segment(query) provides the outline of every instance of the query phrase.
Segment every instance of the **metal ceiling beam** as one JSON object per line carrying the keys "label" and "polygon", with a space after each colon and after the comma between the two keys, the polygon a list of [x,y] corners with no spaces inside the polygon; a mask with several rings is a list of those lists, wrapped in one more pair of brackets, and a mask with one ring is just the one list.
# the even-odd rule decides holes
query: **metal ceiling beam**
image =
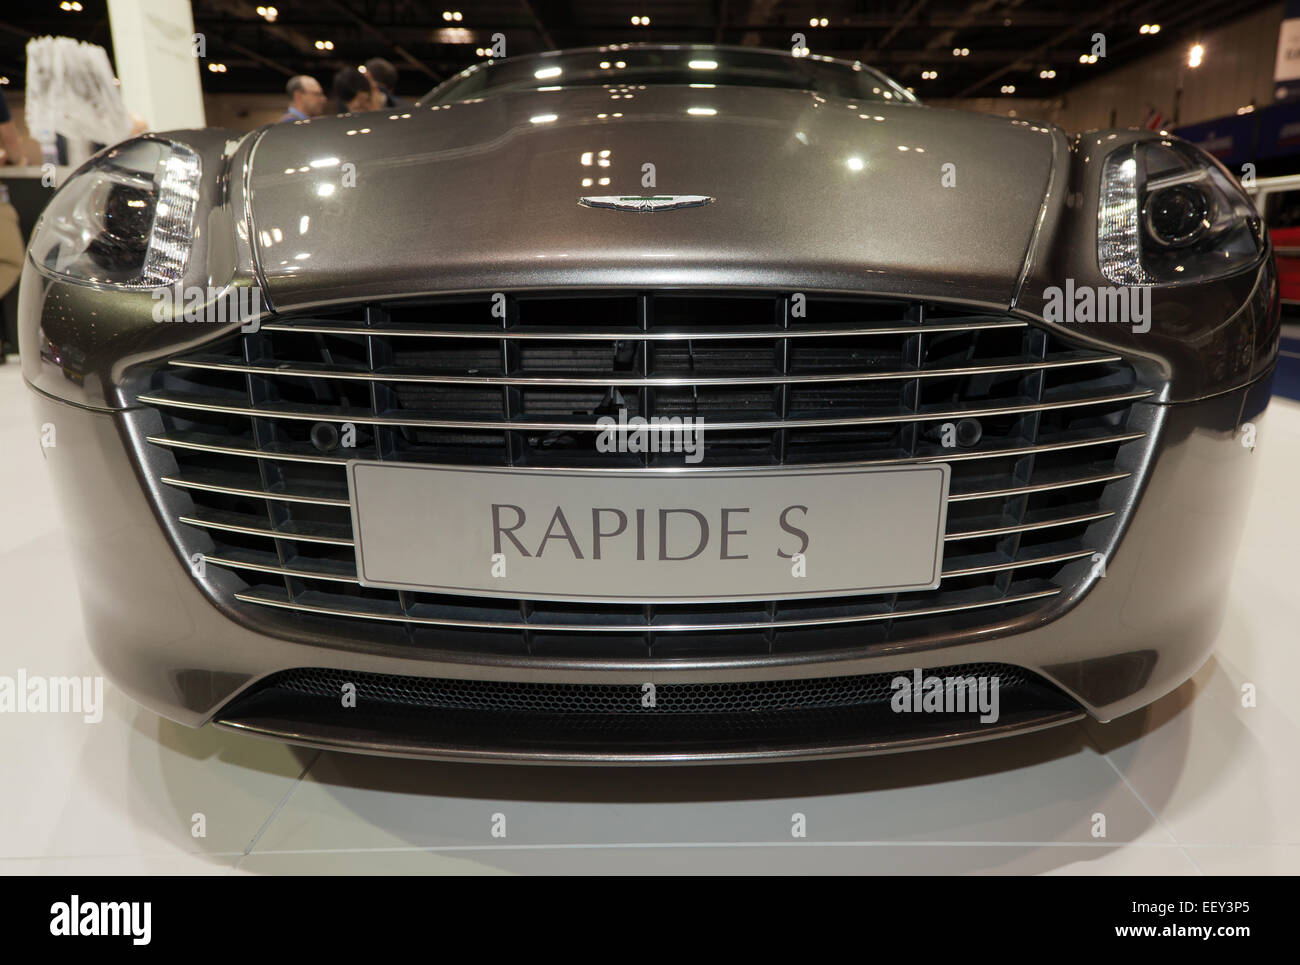
{"label": "metal ceiling beam", "polygon": [[929,0],[914,0],[911,6],[900,15],[894,24],[876,46],[877,51],[882,50],[890,43],[897,34],[910,25],[920,11],[928,4]]}
{"label": "metal ceiling beam", "polygon": [[1045,43],[1025,53],[1015,61],[1007,64],[963,89],[956,97],[966,97],[1015,70],[1020,62],[1033,62],[1068,39],[1090,29],[1098,23],[1116,15],[1131,4],[1131,0],[1119,0],[1102,9],[1081,17],[1075,25],[1055,35]]}
{"label": "metal ceiling beam", "polygon": [[233,50],[268,68],[288,76],[295,76],[295,72],[284,65],[260,54],[241,44],[223,40],[222,44]]}
{"label": "metal ceiling beam", "polygon": [[372,25],[339,0],[328,0],[329,6],[336,10],[363,30],[391,49],[406,64],[424,73],[435,80],[439,80],[439,76],[422,61],[415,57],[401,45],[392,40],[384,31]]}
{"label": "metal ceiling beam", "polygon": [[557,46],[531,1],[532,0],[519,0],[532,22],[535,30],[541,38],[546,49],[557,49]]}

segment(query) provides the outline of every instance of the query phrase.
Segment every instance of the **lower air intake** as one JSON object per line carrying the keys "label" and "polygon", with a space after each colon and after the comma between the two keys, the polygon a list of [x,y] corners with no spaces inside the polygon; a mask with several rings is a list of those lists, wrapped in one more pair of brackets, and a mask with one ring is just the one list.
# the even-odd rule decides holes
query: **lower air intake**
{"label": "lower air intake", "polygon": [[[1078,707],[1065,694],[1032,672],[1009,665],[985,663],[927,669],[924,677],[944,679],[944,709],[896,711],[892,705],[897,677],[913,679],[910,671],[799,680],[658,684],[651,692],[646,685],[512,682],[412,677],[315,668],[284,671],[269,678],[235,700],[218,716],[221,724],[324,745],[345,741],[412,755],[508,757],[515,754],[570,760],[673,760],[831,753],[838,749],[887,748],[982,736],[1008,727],[1061,722],[1078,716]],[[355,687],[356,707],[344,707],[341,697],[349,684]],[[996,719],[988,720],[988,699],[995,694]],[[982,710],[977,695],[982,681],[985,700]]]}

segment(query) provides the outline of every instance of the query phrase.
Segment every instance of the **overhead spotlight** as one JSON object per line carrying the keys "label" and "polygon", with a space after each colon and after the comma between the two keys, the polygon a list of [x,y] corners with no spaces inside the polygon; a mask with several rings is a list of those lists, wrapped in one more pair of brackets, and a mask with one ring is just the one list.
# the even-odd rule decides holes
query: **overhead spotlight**
{"label": "overhead spotlight", "polygon": [[207,68],[210,72],[217,73],[223,73],[227,72],[227,66],[223,63],[209,62]]}
{"label": "overhead spotlight", "polygon": [[1237,115],[1241,115],[1253,113],[1255,109],[1254,105],[1247,105],[1239,108],[1235,111]]}
{"label": "overhead spotlight", "polygon": [[1149,33],[1153,35],[1159,33],[1161,28],[1160,24],[1151,24],[1150,27]]}
{"label": "overhead spotlight", "polygon": [[647,26],[650,24],[650,20],[649,16],[634,16],[631,17],[631,24],[639,26]]}
{"label": "overhead spotlight", "polygon": [[334,50],[334,43],[329,40],[317,40],[314,45],[317,50]]}
{"label": "overhead spotlight", "polygon": [[1001,85],[1001,94],[1014,94],[1016,89],[1014,85]]}
{"label": "overhead spotlight", "polygon": [[257,14],[269,22],[274,22],[278,16],[278,9],[272,6],[258,6],[256,9]]}
{"label": "overhead spotlight", "polygon": [[61,10],[65,12],[81,12],[83,9],[83,5],[75,0],[70,1],[68,0],[64,0],[59,5]]}
{"label": "overhead spotlight", "polygon": [[7,76],[0,76],[0,86],[6,86],[10,84],[10,78]]}
{"label": "overhead spotlight", "polygon": [[969,48],[962,47],[960,48],[953,48],[953,56],[963,57],[968,56],[970,52]]}
{"label": "overhead spotlight", "polygon": [[1098,59],[1096,55],[1088,54],[1081,54],[1079,58],[1079,64],[1096,64]]}
{"label": "overhead spotlight", "polygon": [[460,11],[443,11],[442,14],[443,21],[454,22],[462,21],[463,15]]}
{"label": "overhead spotlight", "polygon": [[1144,35],[1149,34],[1150,30],[1150,24],[1142,24],[1139,29],[1139,33]]}
{"label": "overhead spotlight", "polygon": [[937,70],[928,69],[922,71],[921,78],[927,80],[932,80],[937,78]]}
{"label": "overhead spotlight", "polygon": [[1039,72],[1040,79],[1051,79],[1056,77],[1056,71],[1053,69],[1044,69]]}
{"label": "overhead spotlight", "polygon": [[1204,54],[1204,47],[1199,43],[1192,46],[1189,51],[1188,58],[1188,67],[1195,68],[1200,66],[1202,62]]}

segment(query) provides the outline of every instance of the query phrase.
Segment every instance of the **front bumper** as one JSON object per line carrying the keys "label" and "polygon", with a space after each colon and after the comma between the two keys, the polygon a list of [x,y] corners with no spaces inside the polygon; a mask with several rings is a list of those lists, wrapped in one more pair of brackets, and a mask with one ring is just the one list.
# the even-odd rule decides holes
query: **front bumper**
{"label": "front bumper", "polygon": [[[131,458],[129,413],[88,410],[33,393],[37,422],[56,425],[58,443],[45,452],[72,541],[89,640],[110,679],[134,700],[189,727],[212,722],[297,743],[399,755],[457,759],[624,763],[796,758],[868,753],[983,739],[1057,724],[1085,713],[1103,722],[1148,704],[1184,682],[1207,658],[1222,619],[1257,458],[1243,442],[1243,424],[1254,423],[1256,445],[1272,374],[1243,388],[1199,401],[1149,407],[1160,427],[1136,507],[1102,578],[1073,606],[1035,621],[985,627],[956,644],[920,638],[872,651],[670,661],[528,658],[425,652],[384,644],[346,645],[309,628],[262,633],[229,618],[204,594],[169,540],[148,491],[151,482]],[[545,741],[511,739],[509,730],[451,735],[434,730],[327,715],[297,716],[258,696],[269,677],[306,668],[355,674],[587,687],[748,683],[902,673],[978,663],[1022,668],[1041,680],[994,725],[917,716],[915,726],[897,725],[872,732],[800,730],[776,739],[694,739],[686,746],[641,741],[613,748],[596,733],[586,744],[547,745]]]}

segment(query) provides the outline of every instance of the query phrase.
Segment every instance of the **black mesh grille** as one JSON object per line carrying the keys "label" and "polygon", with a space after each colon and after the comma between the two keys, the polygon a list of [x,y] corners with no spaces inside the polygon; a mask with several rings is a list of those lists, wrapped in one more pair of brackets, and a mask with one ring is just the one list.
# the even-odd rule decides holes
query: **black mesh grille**
{"label": "black mesh grille", "polygon": [[[1073,344],[1016,318],[914,301],[810,296],[803,305],[782,293],[542,292],[511,294],[497,318],[491,294],[353,306],[327,313],[267,319],[259,332],[223,340],[160,369],[141,400],[158,413],[151,437],[169,485],[183,495],[187,555],[198,552],[228,574],[218,591],[255,621],[270,606],[296,611],[299,619],[360,638],[393,632],[417,646],[537,655],[596,654],[627,657],[755,654],[862,647],[953,629],[975,628],[1029,612],[1086,576],[1092,553],[1109,539],[1145,446],[1132,403],[1148,394],[1130,365],[1113,355]],[[357,584],[344,463],[351,458],[505,466],[621,467],[682,465],[682,453],[600,453],[590,424],[622,407],[630,415],[703,415],[709,425],[702,468],[945,461],[952,470],[943,584],[933,591],[752,604],[668,605],[519,602],[367,588]],[[966,420],[979,438],[946,447],[945,428]],[[351,447],[331,446],[334,430],[347,422],[356,430]]]}
{"label": "black mesh grille", "polygon": [[[911,739],[945,741],[1000,725],[1016,727],[1077,716],[1079,708],[1064,694],[1032,672],[1008,665],[983,663],[928,669],[924,676],[943,678],[954,694],[969,683],[948,685],[947,680],[984,680],[986,697],[997,680],[997,718],[981,721],[979,708],[896,712],[891,706],[895,677],[913,678],[910,671],[807,680],[657,685],[651,707],[643,685],[513,683],[395,676],[315,668],[284,671],[265,680],[227,706],[217,717],[224,722],[302,738],[381,744],[397,750],[471,749],[491,753],[619,756],[635,754],[668,759],[732,751],[750,755],[790,748],[804,751],[870,743],[883,745]],[[355,706],[343,707],[344,685],[355,687]]]}
{"label": "black mesh grille", "polygon": [[[702,714],[747,713],[858,706],[888,702],[894,692],[892,682],[900,673],[805,679],[656,685],[654,707],[647,707],[643,685],[545,683],[446,679],[374,674],[354,674],[332,669],[304,669],[285,672],[272,678],[263,686],[338,701],[345,682],[356,685],[358,702],[375,702],[388,707],[432,708],[450,710],[568,714]],[[950,667],[925,673],[958,678],[997,678],[999,690],[1023,685],[1032,675],[1018,667],[985,663]]]}

